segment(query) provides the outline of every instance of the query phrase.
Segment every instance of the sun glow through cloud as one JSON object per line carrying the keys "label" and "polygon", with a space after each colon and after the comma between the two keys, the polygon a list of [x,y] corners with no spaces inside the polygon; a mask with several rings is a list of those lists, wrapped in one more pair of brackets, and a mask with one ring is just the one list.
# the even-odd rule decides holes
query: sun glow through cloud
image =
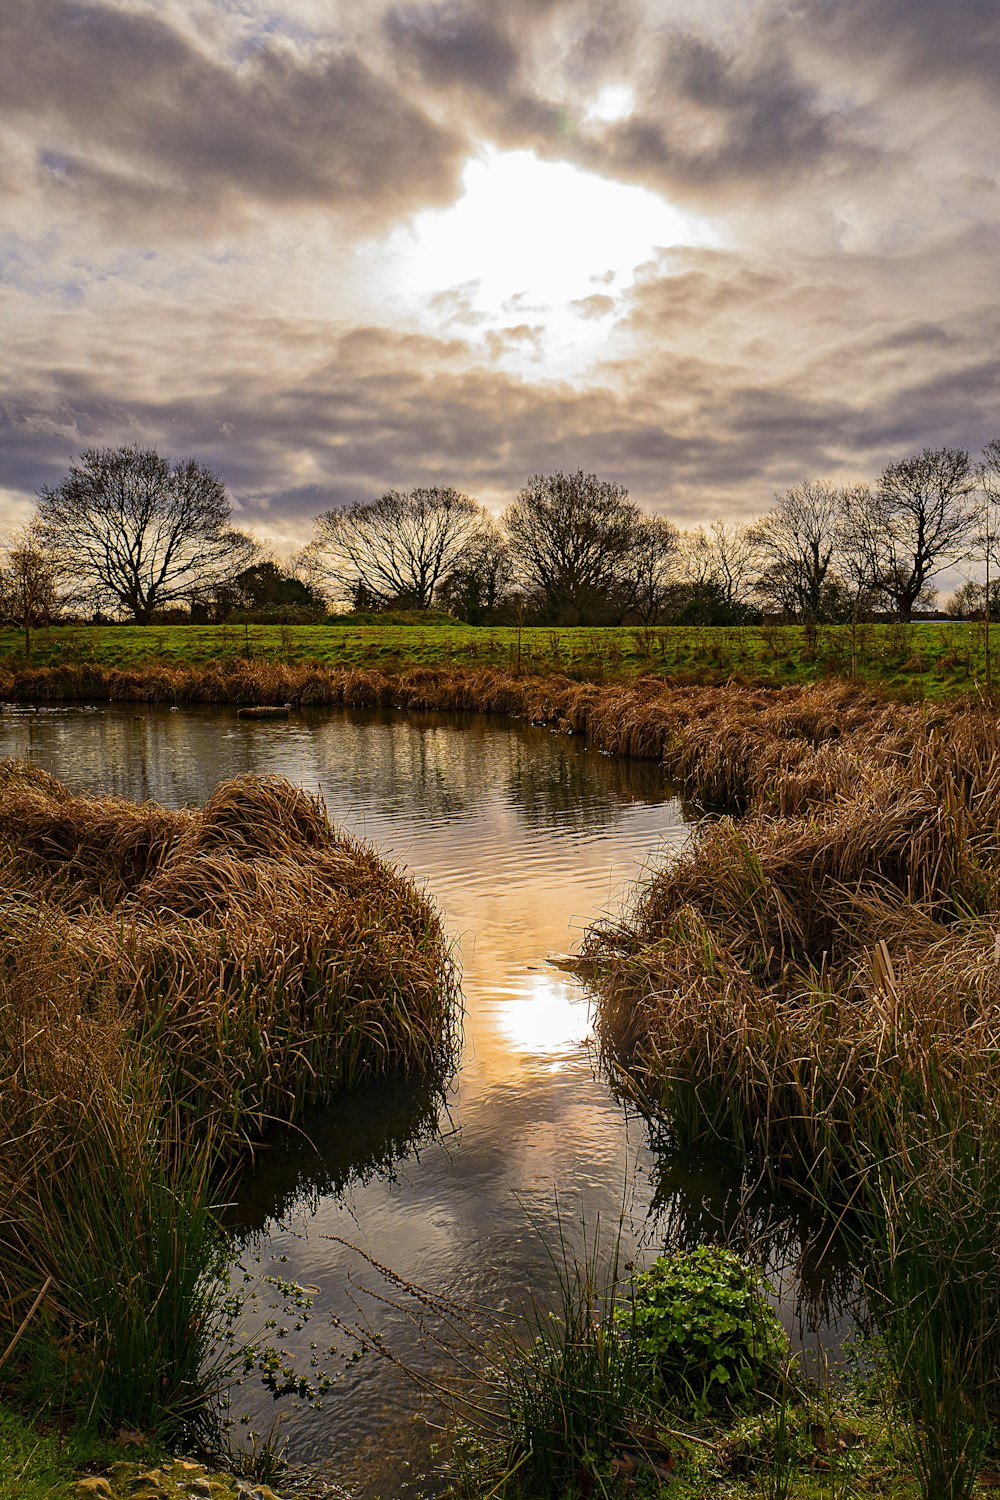
{"label": "sun glow through cloud", "polygon": [[[632,282],[634,271],[659,247],[718,244],[718,236],[709,224],[679,210],[648,190],[610,181],[567,164],[542,161],[529,151],[488,152],[466,164],[463,196],[449,209],[420,213],[390,240],[396,292],[409,302],[425,299],[440,316],[441,294],[459,289],[451,314],[489,335],[511,334],[514,362],[532,358],[563,364],[589,352],[605,338],[613,299]],[[580,304],[598,295],[603,301],[581,308]]]}

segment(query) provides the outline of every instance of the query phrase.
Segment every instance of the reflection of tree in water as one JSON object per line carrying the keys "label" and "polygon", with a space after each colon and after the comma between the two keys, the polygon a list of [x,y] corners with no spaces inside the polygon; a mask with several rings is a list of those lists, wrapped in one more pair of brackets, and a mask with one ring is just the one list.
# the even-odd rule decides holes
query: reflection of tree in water
{"label": "reflection of tree in water", "polygon": [[350,1184],[363,1184],[377,1177],[393,1181],[398,1163],[441,1133],[441,1117],[445,1107],[442,1080],[436,1078],[406,1079],[401,1077],[383,1080],[352,1092],[307,1115],[297,1128],[276,1132],[232,1190],[235,1202],[226,1220],[235,1240],[248,1240],[270,1223],[281,1222],[294,1212],[317,1207],[322,1197],[340,1195]]}
{"label": "reflection of tree in water", "polygon": [[[432,818],[461,817],[479,813],[484,806],[503,799],[528,827],[585,830],[618,824],[628,803],[659,805],[676,796],[655,762],[611,758],[587,748],[586,744],[527,724],[483,715],[355,710],[339,716],[341,725],[357,735],[356,752],[338,769],[342,786],[355,804],[388,809],[398,804],[397,787],[407,786],[409,802],[418,804],[422,815]],[[327,710],[302,716],[318,732],[336,716]]]}
{"label": "reflection of tree in water", "polygon": [[792,1310],[801,1335],[844,1325],[865,1327],[868,1319],[849,1227],[842,1221],[818,1213],[790,1194],[773,1188],[762,1175],[753,1179],[735,1165],[665,1143],[653,1128],[654,1159],[649,1217],[651,1235],[665,1250],[688,1250],[705,1243],[722,1245],[763,1268],[779,1290],[783,1304]]}
{"label": "reflection of tree in water", "polygon": [[629,803],[657,805],[672,799],[676,795],[656,763],[613,758],[589,750],[579,741],[544,735],[544,731],[526,731],[523,737],[512,737],[506,775],[506,794],[525,823],[532,828],[555,827],[580,831],[617,825],[621,821]]}

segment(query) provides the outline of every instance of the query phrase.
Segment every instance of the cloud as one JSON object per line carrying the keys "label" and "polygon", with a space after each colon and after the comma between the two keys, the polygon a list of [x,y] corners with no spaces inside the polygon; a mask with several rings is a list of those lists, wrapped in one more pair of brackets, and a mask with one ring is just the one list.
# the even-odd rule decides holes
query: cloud
{"label": "cloud", "polygon": [[598,319],[608,316],[614,312],[617,305],[614,298],[604,294],[595,293],[581,299],[574,300],[569,304],[572,311],[582,318],[587,319]]}
{"label": "cloud", "polygon": [[[219,469],[249,516],[283,547],[307,538],[310,517],[335,504],[421,483],[451,483],[500,507],[530,473],[581,467],[627,484],[639,502],[685,523],[764,510],[773,492],[808,475],[873,476],[883,464],[929,444],[978,447],[997,434],[1000,282],[997,168],[1000,20],[993,0],[723,0],[535,0],[325,4],[304,0],[222,7],[200,0],[38,1],[5,7],[0,54],[0,186],[13,230],[1,244],[5,362],[0,372],[0,502],[13,512],[88,445],[141,439],[175,455],[192,452]],[[585,349],[572,380],[552,378],[545,299],[526,292],[487,316],[482,266],[463,267],[421,299],[392,281],[391,231],[420,208],[454,201],[469,157],[516,147],[648,189],[712,218],[714,248],[651,250],[643,267],[587,276],[559,335]],[[589,110],[603,88],[625,83],[635,102],[625,119],[599,120]]]}
{"label": "cloud", "polygon": [[859,155],[859,147],[850,142],[842,116],[825,107],[785,55],[734,55],[705,37],[681,33],[663,42],[659,64],[648,84],[642,109],[624,122],[604,127],[593,154],[605,167],[649,183],[674,186],[725,185],[743,191],[760,183],[801,177],[803,173],[836,159],[845,164]]}
{"label": "cloud", "polygon": [[104,214],[105,222],[147,231],[189,233],[207,225],[216,228],[229,214],[306,207],[350,214],[368,225],[398,218],[415,207],[446,202],[454,195],[467,144],[462,133],[436,122],[376,71],[377,59],[367,60],[349,48],[321,43],[305,49],[267,38],[243,60],[213,54],[158,16],[108,4],[37,0],[31,6],[10,8],[0,51],[0,94],[6,119],[37,146],[40,183]]}
{"label": "cloud", "polygon": [[492,17],[453,4],[430,9],[399,8],[390,13],[386,23],[387,34],[391,45],[418,70],[422,78],[433,85],[455,85],[497,95],[507,90],[517,74],[519,63],[518,49]]}
{"label": "cloud", "polygon": [[813,34],[829,58],[831,48],[840,56],[862,61],[913,85],[961,84],[963,90],[978,89],[995,98],[1000,96],[1000,13],[992,0],[804,0],[789,9],[793,24]]}

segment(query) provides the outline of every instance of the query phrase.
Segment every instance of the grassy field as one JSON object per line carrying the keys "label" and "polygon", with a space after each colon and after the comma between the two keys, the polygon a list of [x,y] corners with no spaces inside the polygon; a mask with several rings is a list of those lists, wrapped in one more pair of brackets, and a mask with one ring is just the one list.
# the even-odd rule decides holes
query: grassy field
{"label": "grassy field", "polygon": [[[985,627],[972,622],[861,625],[854,640],[848,626],[674,627],[640,628],[507,628],[452,625],[184,626],[77,626],[37,631],[33,641],[32,666],[44,668],[92,664],[111,669],[194,668],[248,661],[394,671],[409,667],[493,669],[536,675],[562,674],[578,680],[610,681],[653,675],[684,683],[742,682],[799,685],[832,676],[855,676],[933,698],[977,690],[985,679]],[[23,638],[17,630],[0,629],[0,666],[11,672],[23,664]],[[1000,649],[999,630],[993,642]]]}

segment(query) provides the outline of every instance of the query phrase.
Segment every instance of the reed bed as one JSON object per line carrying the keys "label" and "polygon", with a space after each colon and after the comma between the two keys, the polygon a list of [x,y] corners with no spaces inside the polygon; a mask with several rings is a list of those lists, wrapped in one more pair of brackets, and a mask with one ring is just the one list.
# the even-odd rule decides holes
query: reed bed
{"label": "reed bed", "polygon": [[728,721],[726,695],[672,739],[665,760],[704,794],[722,796],[744,814],[703,821],[685,855],[649,876],[624,919],[595,924],[583,949],[597,967],[597,1023],[605,1053],[625,1086],[683,1142],[724,1144],[827,1210],[850,1213],[860,1240],[863,1272],[895,1376],[915,1475],[925,1500],[968,1500],[1000,1401],[1000,737],[994,718],[972,705],[941,711],[893,705],[832,689],[771,696],[759,705],[754,733],[741,693]]}
{"label": "reed bed", "polygon": [[279,778],[245,776],[219,785],[202,810],[174,811],[112,799],[77,797],[34,766],[0,761],[0,1355],[40,1287],[48,1289],[37,1323],[63,1344],[94,1389],[94,1412],[105,1425],[174,1426],[203,1408],[212,1337],[219,1331],[213,1277],[219,1235],[212,1209],[221,1170],[274,1122],[295,1120],[306,1107],[377,1074],[440,1072],[454,1057],[458,984],[453,958],[436,913],[414,885],[359,843],[331,828],[322,802]]}
{"label": "reed bed", "polygon": [[[23,990],[62,1015],[110,1004],[128,1018],[133,1036],[156,1045],[172,1099],[200,1126],[210,1115],[232,1145],[259,1137],[270,1121],[293,1119],[308,1105],[374,1074],[431,1069],[451,1054],[458,978],[437,915],[417,889],[366,846],[330,828],[322,802],[279,778],[247,776],[220,784],[201,811],[174,811],[107,798],[73,797],[43,772],[10,762],[0,764],[0,887],[2,891],[0,973],[37,978]],[[54,987],[53,968],[65,977]]]}
{"label": "reed bed", "polygon": [[[850,1179],[876,1145],[865,1139],[866,1103],[886,1098],[909,1109],[930,1069],[979,1091],[1000,1081],[995,1043],[1000,1029],[1000,942],[995,928],[1000,889],[1000,734],[992,718],[955,710],[944,723],[921,710],[860,712],[851,701],[838,737],[835,718],[802,710],[830,706],[779,702],[763,709],[761,742],[742,788],[750,813],[702,822],[687,853],[649,876],[626,918],[593,926],[583,948],[600,969],[598,1022],[606,1048],[677,1125],[696,1137],[725,1133],[829,1193],[842,1170]],[[803,749],[803,728],[814,742],[811,756]]]}
{"label": "reed bed", "polygon": [[686,782],[692,794],[734,806],[744,806],[754,789],[831,742],[860,743],[883,757],[908,753],[928,733],[928,726],[976,713],[962,704],[947,707],[895,703],[872,689],[837,680],[807,687],[679,686],[661,677],[644,677],[625,684],[580,682],[555,672],[542,675],[514,674],[491,667],[469,668],[338,669],[317,663],[229,661],[198,667],[158,665],[121,669],[83,663],[14,671],[0,668],[0,700],[39,703],[63,701],[185,703],[251,705],[286,703],[296,707],[381,708],[495,713],[521,717],[586,737],[606,753],[662,761],[670,775]]}

